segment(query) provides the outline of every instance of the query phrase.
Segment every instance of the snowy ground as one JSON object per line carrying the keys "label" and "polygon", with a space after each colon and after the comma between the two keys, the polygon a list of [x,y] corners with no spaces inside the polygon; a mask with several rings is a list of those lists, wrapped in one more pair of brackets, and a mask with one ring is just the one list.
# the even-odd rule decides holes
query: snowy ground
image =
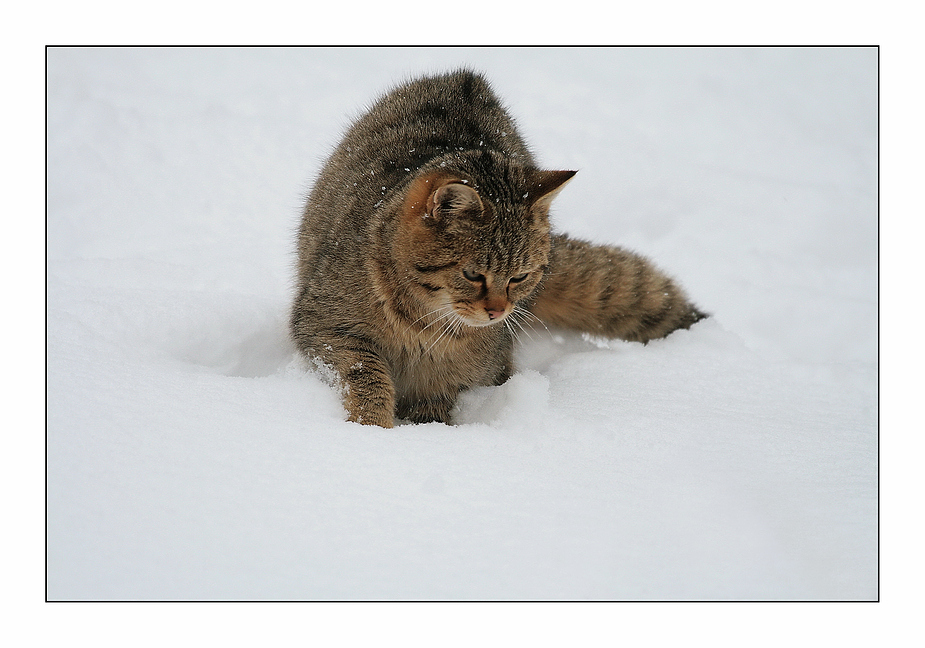
{"label": "snowy ground", "polygon": [[[877,52],[871,49],[238,50],[53,49],[48,51],[47,272],[47,597],[52,600],[251,599],[798,599],[873,600],[878,595]],[[677,277],[713,319],[648,346],[543,332],[518,349],[520,371],[502,387],[474,390],[461,400],[456,428],[437,424],[381,430],[346,423],[337,395],[296,358],[286,336],[294,231],[305,191],[348,120],[395,81],[462,64],[486,71],[545,166],[580,170],[553,208],[557,228],[594,241],[618,243],[648,255]]]}

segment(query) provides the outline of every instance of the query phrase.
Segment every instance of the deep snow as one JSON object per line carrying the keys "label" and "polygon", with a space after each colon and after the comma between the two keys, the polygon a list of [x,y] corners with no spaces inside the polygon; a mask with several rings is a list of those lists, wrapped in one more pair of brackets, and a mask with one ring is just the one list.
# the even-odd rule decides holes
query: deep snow
{"label": "deep snow", "polygon": [[[47,595],[49,599],[800,599],[878,599],[877,330],[877,52],[873,49],[356,49],[53,49],[48,50],[47,285]],[[456,427],[434,424],[383,430],[347,424],[336,393],[294,355],[284,332],[292,277],[293,235],[305,191],[346,124],[381,91],[409,76],[462,64],[486,71],[545,165],[580,170],[553,207],[556,226],[577,236],[633,247],[675,275],[713,319],[646,346],[539,330],[518,349],[519,371],[505,386],[474,390],[461,399]]]}

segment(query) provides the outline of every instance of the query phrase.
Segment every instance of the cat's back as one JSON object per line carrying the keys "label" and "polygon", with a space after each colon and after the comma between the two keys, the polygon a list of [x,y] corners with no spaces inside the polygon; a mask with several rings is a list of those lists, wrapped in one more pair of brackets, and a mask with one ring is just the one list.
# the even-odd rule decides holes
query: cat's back
{"label": "cat's back", "polygon": [[450,73],[417,79],[399,86],[382,97],[355,125],[343,140],[346,145],[368,146],[372,157],[398,156],[403,161],[417,161],[456,150],[493,149],[517,155],[528,153],[516,132],[515,124],[484,77],[470,70],[462,69]]}
{"label": "cat's back", "polygon": [[495,151],[523,165],[532,165],[532,158],[512,119],[486,80],[479,74],[466,68],[449,73],[412,80],[396,87],[378,100],[350,127],[326,162],[308,198],[300,229],[300,263],[303,274],[311,274],[353,252],[354,247],[367,248],[369,234],[378,222],[389,217],[384,211],[391,199],[402,193],[421,167],[472,150]]}
{"label": "cat's back", "polygon": [[327,188],[356,194],[363,207],[367,209],[392,189],[410,177],[418,168],[436,158],[467,150],[495,150],[530,163],[530,155],[525,143],[518,135],[515,124],[485,79],[477,73],[463,69],[455,72],[413,80],[397,87],[380,98],[346,133],[326,165],[317,185],[323,190]]}

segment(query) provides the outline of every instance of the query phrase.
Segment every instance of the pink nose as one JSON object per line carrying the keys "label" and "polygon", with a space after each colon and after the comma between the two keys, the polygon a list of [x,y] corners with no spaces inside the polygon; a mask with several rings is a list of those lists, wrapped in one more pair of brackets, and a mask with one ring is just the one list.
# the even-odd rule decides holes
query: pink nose
{"label": "pink nose", "polygon": [[490,320],[494,320],[504,316],[504,310],[486,309]]}

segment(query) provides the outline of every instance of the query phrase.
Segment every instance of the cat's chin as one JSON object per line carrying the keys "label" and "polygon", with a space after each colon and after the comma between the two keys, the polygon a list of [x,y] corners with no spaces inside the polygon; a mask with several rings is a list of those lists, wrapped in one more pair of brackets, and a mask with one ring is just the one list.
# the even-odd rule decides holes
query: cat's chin
{"label": "cat's chin", "polygon": [[466,325],[473,328],[482,328],[496,325],[502,323],[507,317],[502,317],[485,321],[473,320],[461,315],[460,320]]}

